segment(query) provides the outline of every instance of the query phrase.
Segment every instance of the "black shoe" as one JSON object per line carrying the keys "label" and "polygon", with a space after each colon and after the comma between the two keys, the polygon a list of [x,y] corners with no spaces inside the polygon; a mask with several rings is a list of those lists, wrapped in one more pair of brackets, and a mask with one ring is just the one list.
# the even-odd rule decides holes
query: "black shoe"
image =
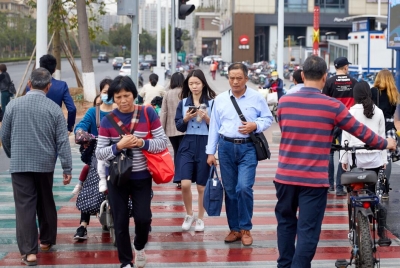
{"label": "black shoe", "polygon": [[345,196],[348,194],[342,190],[341,191],[337,191],[336,194],[336,196]]}
{"label": "black shoe", "polygon": [[80,226],[77,230],[75,236],[74,234],[74,239],[77,240],[86,240],[87,238],[87,230],[84,226]]}
{"label": "black shoe", "polygon": [[382,196],[382,200],[383,199],[387,200],[389,198],[389,194],[388,193],[384,193]]}
{"label": "black shoe", "polygon": [[333,186],[331,186],[328,188],[328,192],[334,192],[335,190]]}

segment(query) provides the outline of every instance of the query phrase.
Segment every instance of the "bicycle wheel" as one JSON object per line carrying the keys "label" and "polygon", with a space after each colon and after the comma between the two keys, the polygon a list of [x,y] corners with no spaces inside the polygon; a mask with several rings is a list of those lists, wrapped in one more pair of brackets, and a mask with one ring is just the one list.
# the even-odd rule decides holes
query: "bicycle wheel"
{"label": "bicycle wheel", "polygon": [[356,268],[374,268],[374,260],[372,248],[371,234],[369,224],[368,217],[363,215],[361,212],[358,212],[356,225],[357,239],[356,243],[358,244],[358,248],[356,264]]}

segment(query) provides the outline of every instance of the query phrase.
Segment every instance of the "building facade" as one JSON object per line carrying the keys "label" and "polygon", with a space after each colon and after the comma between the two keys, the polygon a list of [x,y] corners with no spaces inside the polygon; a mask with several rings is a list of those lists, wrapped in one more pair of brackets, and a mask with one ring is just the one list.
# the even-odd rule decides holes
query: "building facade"
{"label": "building facade", "polygon": [[26,17],[31,16],[36,19],[36,12],[31,12],[31,10],[29,6],[28,5],[26,0],[0,0],[0,12],[3,13],[7,14],[7,16],[18,17]]}
{"label": "building facade", "polygon": [[[278,28],[277,24],[278,20],[278,0],[253,0],[251,6],[248,0],[220,0],[220,28],[222,45],[221,56],[223,60],[229,62],[244,61],[248,61],[252,62],[276,60]],[[285,46],[289,47],[289,55],[290,53],[290,46],[312,47],[314,9],[315,5],[320,7],[320,25],[319,36],[320,46],[322,50],[327,50],[328,43],[327,39],[346,39],[352,28],[351,22],[335,22],[335,18],[341,18],[358,15],[377,14],[378,7],[377,0],[353,0],[349,1],[341,0],[282,0],[284,3],[284,30]],[[387,1],[381,0],[381,15],[387,15]],[[241,43],[246,39],[248,40],[246,46]]]}

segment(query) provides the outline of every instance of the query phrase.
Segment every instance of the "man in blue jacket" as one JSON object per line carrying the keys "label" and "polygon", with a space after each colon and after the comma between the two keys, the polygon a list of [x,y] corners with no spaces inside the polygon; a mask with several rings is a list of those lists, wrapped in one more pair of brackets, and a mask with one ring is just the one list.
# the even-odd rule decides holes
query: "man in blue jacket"
{"label": "man in blue jacket", "polygon": [[[54,101],[57,105],[62,106],[63,101],[68,112],[67,127],[69,134],[72,132],[75,124],[76,116],[76,108],[73,100],[69,92],[68,86],[66,82],[52,78],[51,82],[51,86],[46,96],[50,99]],[[40,66],[48,70],[52,76],[55,71],[56,69],[57,62],[55,57],[49,54],[40,57]],[[26,91],[30,90],[29,86],[27,86]]]}

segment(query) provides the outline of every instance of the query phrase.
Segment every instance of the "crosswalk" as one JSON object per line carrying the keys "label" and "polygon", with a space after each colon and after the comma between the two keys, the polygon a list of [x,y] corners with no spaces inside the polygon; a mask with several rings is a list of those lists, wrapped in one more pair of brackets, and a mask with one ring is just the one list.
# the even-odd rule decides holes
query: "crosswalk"
{"label": "crosswalk", "polygon": [[[243,247],[240,242],[229,244],[222,242],[229,231],[224,208],[220,217],[205,217],[205,232],[194,232],[194,226],[188,232],[182,232],[181,226],[185,213],[180,191],[172,183],[164,185],[153,185],[154,197],[152,201],[152,210],[153,214],[152,229],[146,251],[148,262],[147,267],[276,267],[276,261],[278,254],[276,239],[276,221],[274,213],[274,209],[276,202],[275,189],[273,185],[273,179],[277,165],[278,145],[271,145],[272,159],[260,162],[256,174],[256,182],[254,188],[253,245],[249,247]],[[80,215],[75,206],[76,197],[70,193],[77,182],[83,164],[80,160],[80,155],[77,147],[73,145],[73,179],[70,185],[66,186],[62,185],[62,172],[59,162],[56,167],[53,190],[58,212],[58,230],[57,245],[52,248],[50,252],[38,254],[38,266],[55,267],[119,267],[119,263],[116,248],[112,245],[109,233],[103,232],[98,219],[93,216],[88,229],[88,240],[83,242],[75,242],[72,238],[79,224]],[[350,258],[350,245],[347,238],[347,207],[345,197],[338,197],[329,194],[327,207],[323,223],[321,237],[312,266],[316,268],[333,267],[336,259]],[[20,256],[15,237],[15,215],[10,174],[6,173],[0,173],[0,267],[13,267],[20,266]],[[400,242],[397,238],[390,234],[393,241],[392,246],[387,248],[378,248],[382,268],[391,267],[400,267]],[[194,203],[197,198],[197,192],[194,184],[192,188]],[[131,235],[135,234],[132,220],[131,222]],[[197,204],[194,204],[194,210],[197,211]]]}

